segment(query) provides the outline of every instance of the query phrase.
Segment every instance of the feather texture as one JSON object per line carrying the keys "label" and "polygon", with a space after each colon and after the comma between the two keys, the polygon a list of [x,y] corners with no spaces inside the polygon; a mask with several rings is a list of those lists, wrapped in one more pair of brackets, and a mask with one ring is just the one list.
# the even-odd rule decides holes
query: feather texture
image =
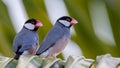
{"label": "feather texture", "polygon": [[[25,28],[24,28],[15,36],[13,45],[13,49],[17,56],[18,53],[25,53],[23,52],[28,50],[30,53],[29,49],[35,49],[39,46],[38,45],[38,36],[36,32],[37,31],[31,31]],[[19,49],[19,47],[20,47],[20,48]],[[33,51],[34,51],[35,50],[33,50]],[[36,47],[36,48],[35,48],[35,47]]]}
{"label": "feather texture", "polygon": [[[41,45],[40,46],[40,47],[37,52],[37,55],[40,55],[41,54],[50,48],[53,47],[54,44],[60,39],[64,36],[66,36],[69,40],[70,36],[70,28],[65,28],[62,24],[59,23],[55,24],[55,25],[48,33],[44,39]],[[61,44],[62,44],[62,43],[61,42]]]}

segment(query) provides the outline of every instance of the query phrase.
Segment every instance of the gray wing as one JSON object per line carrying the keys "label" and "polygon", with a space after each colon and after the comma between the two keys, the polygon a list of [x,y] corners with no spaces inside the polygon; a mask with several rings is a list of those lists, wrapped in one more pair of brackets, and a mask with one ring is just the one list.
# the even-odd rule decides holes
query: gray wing
{"label": "gray wing", "polygon": [[18,50],[21,52],[23,52],[31,47],[32,47],[33,44],[37,44],[38,42],[38,38],[37,34],[28,33],[24,34],[24,31],[22,34],[18,34],[15,38],[14,41],[15,39],[14,44],[13,48],[15,53],[18,49],[20,45],[22,47]]}
{"label": "gray wing", "polygon": [[31,35],[25,37],[25,39],[22,44],[22,49],[21,47],[20,51],[24,51],[29,49],[33,46],[35,45],[35,47],[38,43],[38,37],[34,34],[31,33]]}
{"label": "gray wing", "polygon": [[38,56],[39,55],[54,45],[56,42],[57,41],[64,36],[65,33],[64,32],[62,28],[58,26],[54,26],[48,33],[44,39],[37,52]]}
{"label": "gray wing", "polygon": [[22,41],[17,41],[21,39],[17,37],[19,36],[17,35],[16,35],[13,42],[13,51],[16,53],[21,47],[19,43]]}

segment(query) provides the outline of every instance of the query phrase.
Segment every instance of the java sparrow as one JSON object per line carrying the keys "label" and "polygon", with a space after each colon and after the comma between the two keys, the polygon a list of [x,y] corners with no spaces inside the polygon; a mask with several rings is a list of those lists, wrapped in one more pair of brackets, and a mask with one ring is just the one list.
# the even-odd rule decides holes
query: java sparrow
{"label": "java sparrow", "polygon": [[27,20],[23,26],[23,27],[19,33],[15,36],[13,43],[13,50],[15,54],[14,59],[18,60],[21,54],[22,56],[22,54],[25,55],[29,55],[36,54],[36,52],[38,48],[38,35],[36,31],[38,30],[38,28],[42,26],[42,23],[39,21],[35,19],[30,19],[28,20]]}
{"label": "java sparrow", "polygon": [[47,34],[40,46],[36,54],[37,55],[40,57],[45,58],[56,58],[57,55],[62,52],[67,45],[70,39],[70,30],[71,26],[77,23],[78,22],[74,19],[68,16],[63,16],[58,19],[53,27]]}

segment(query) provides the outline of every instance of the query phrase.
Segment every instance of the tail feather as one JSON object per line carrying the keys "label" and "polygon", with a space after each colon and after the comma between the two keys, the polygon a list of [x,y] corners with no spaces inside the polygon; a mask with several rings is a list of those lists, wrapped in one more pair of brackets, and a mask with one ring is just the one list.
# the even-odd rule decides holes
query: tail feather
{"label": "tail feather", "polygon": [[14,59],[18,60],[20,58],[20,54],[21,56],[23,52],[21,52],[17,53],[14,57]]}
{"label": "tail feather", "polygon": [[19,51],[22,46],[21,45],[17,47],[17,51],[15,52],[16,54],[14,57],[14,59],[18,60],[20,56],[23,52],[19,52]]}

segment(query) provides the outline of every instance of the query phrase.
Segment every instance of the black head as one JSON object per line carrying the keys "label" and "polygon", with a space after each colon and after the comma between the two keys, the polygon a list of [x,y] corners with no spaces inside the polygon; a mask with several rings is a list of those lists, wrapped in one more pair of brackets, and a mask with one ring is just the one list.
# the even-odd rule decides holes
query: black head
{"label": "black head", "polygon": [[72,18],[68,16],[64,16],[58,19],[59,20],[67,20],[65,21],[71,22],[72,20]]}
{"label": "black head", "polygon": [[77,23],[78,22],[74,19],[68,16],[64,16],[60,17],[57,21],[59,23],[65,26],[65,27],[69,27],[69,28],[73,25]]}
{"label": "black head", "polygon": [[37,20],[32,18],[33,19],[29,19],[24,23],[27,24],[25,23],[30,23],[34,25],[35,25]]}
{"label": "black head", "polygon": [[36,31],[38,28],[42,26],[42,23],[35,19],[30,19],[26,21],[24,25],[24,27],[30,30]]}

